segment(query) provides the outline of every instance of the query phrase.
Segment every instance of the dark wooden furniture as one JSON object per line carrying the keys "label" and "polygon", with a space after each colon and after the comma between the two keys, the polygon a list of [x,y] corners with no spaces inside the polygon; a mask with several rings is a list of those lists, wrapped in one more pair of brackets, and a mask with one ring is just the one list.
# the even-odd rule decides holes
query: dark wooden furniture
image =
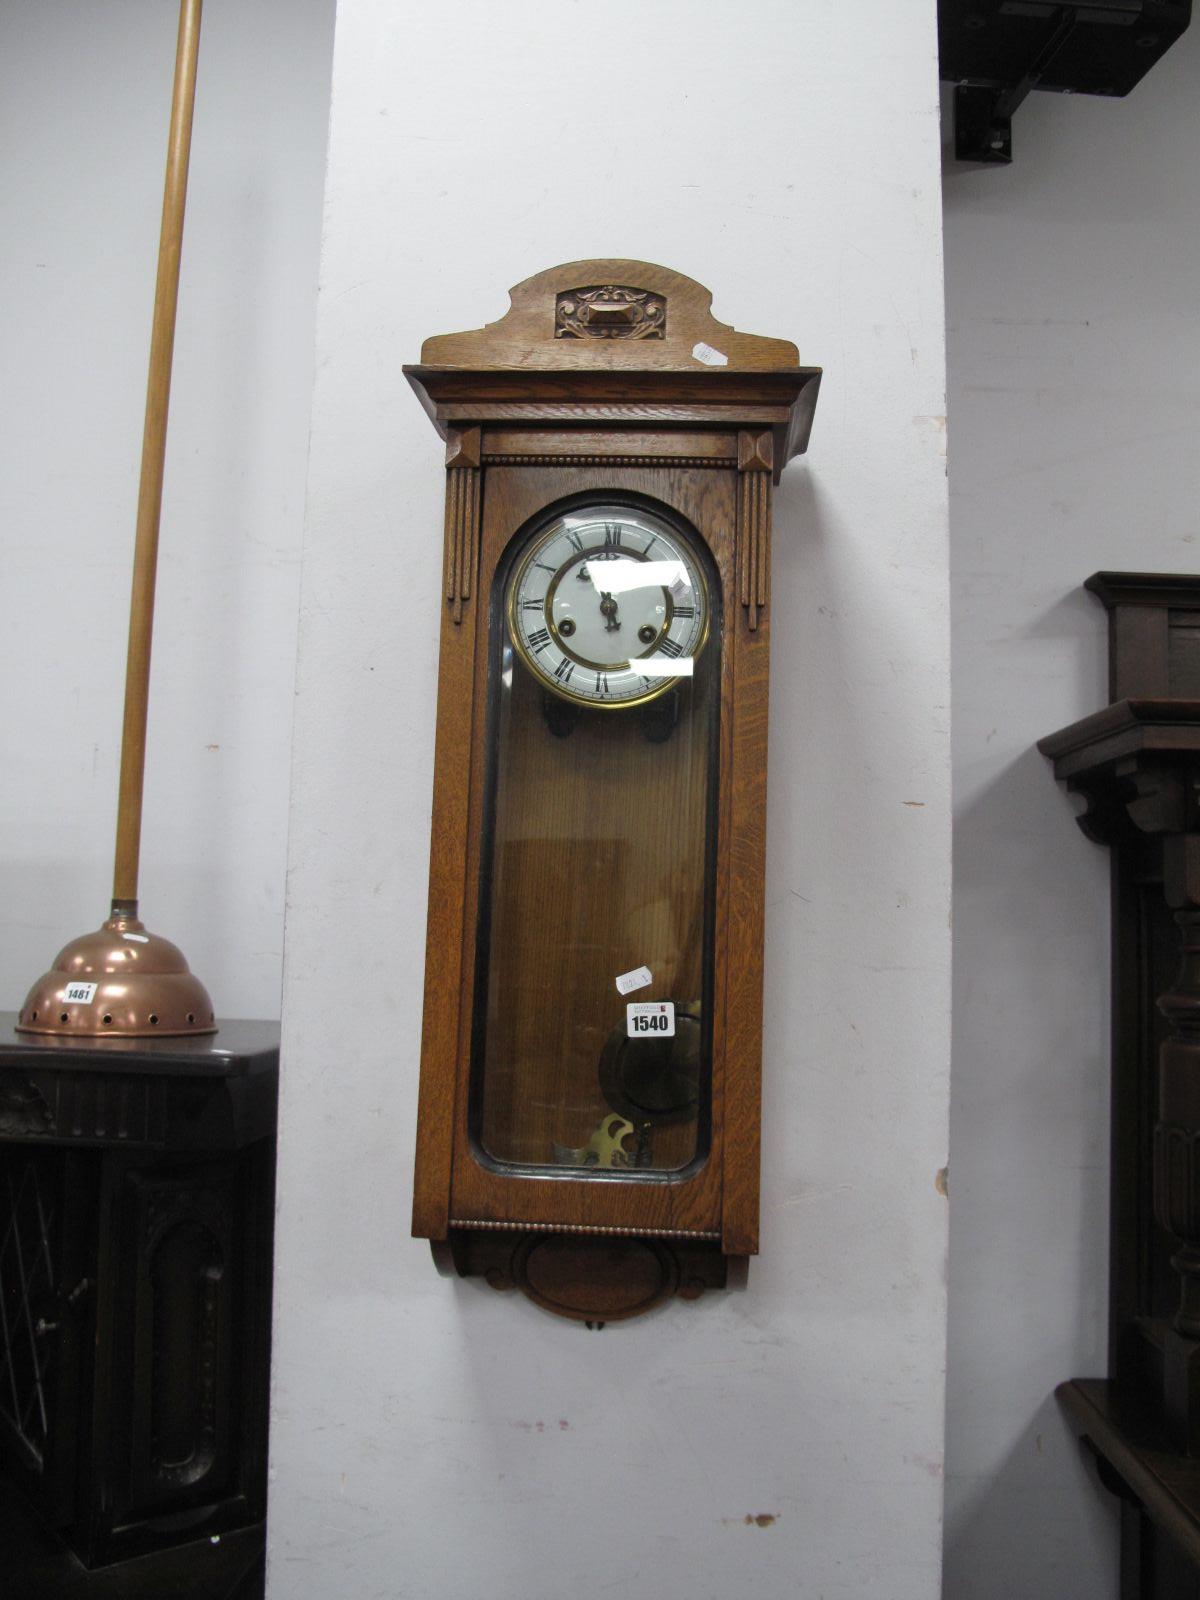
{"label": "dark wooden furniture", "polygon": [[[786,461],[806,446],[820,377],[787,342],[742,334],[712,318],[710,292],[676,272],[640,261],[599,260],[558,266],[515,287],[507,316],[483,330],[431,338],[407,375],[446,446],[445,564],[414,1232],[431,1240],[440,1263],[525,1292],[546,1309],[592,1322],[633,1315],[671,1294],[722,1285],[758,1248],[758,1177],[771,489]],[[654,561],[646,523],[634,541],[615,523],[600,549],[597,505],[668,527],[695,567],[684,616],[706,599],[712,627],[671,694],[621,706],[566,703],[521,654],[513,574],[553,518],[574,509],[587,521],[573,555],[567,531],[533,607],[563,659],[605,695],[607,656],[572,661],[559,600],[588,595],[605,560]],[[657,984],[627,998],[671,1002],[700,1041],[692,1061],[668,1060],[666,1074],[692,1072],[696,1099],[689,1113],[638,1117],[614,1086],[614,1055],[631,1033],[615,978],[645,963]],[[627,609],[615,656],[659,650],[644,614],[637,645]],[[629,1140],[589,1167],[586,1147],[623,1125]],[[659,633],[666,675],[676,640]]]}
{"label": "dark wooden furniture", "polygon": [[1110,612],[1110,706],[1039,742],[1058,776],[1087,801],[1079,826],[1112,851],[1112,1093],[1110,1307],[1110,1373],[1106,1380],[1073,1380],[1058,1390],[1062,1404],[1101,1463],[1103,1480],[1123,1499],[1122,1600],[1196,1600],[1200,1595],[1200,1136],[1200,577],[1100,572],[1086,584]]}
{"label": "dark wooden furniture", "polygon": [[273,1023],[230,1022],[205,1038],[74,1040],[15,1034],[12,1013],[0,1014],[0,1464],[3,1470],[0,1551],[21,1595],[229,1595],[261,1556],[265,1497],[278,1029]]}

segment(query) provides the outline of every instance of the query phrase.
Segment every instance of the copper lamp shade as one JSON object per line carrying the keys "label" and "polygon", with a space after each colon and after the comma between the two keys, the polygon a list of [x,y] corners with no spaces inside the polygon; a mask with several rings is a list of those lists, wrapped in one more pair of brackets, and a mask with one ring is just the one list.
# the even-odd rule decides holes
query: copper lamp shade
{"label": "copper lamp shade", "polygon": [[205,987],[191,971],[180,949],[166,938],[148,933],[137,916],[116,914],[98,930],[70,941],[57,956],[51,969],[32,986],[19,1015],[18,1028],[23,1032],[84,1037],[206,1034],[216,1031],[213,1005]]}

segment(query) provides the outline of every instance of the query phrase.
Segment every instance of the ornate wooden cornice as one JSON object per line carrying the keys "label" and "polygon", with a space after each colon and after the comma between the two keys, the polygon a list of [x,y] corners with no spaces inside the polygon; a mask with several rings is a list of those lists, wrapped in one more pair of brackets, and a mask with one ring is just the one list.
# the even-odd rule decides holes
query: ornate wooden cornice
{"label": "ornate wooden cornice", "polygon": [[565,263],[515,285],[506,315],[481,329],[436,336],[423,343],[420,363],[403,370],[439,432],[480,424],[526,425],[576,423],[582,428],[661,422],[664,428],[739,427],[773,433],[775,482],[787,460],[806,449],[822,370],[800,365],[796,347],[788,341],[743,333],[711,316],[711,293],[693,279],[652,263],[615,259]]}
{"label": "ornate wooden cornice", "polygon": [[1111,845],[1130,825],[1148,835],[1186,832],[1197,825],[1196,789],[1200,773],[1200,701],[1176,699],[1122,700],[1039,741],[1038,749],[1053,761],[1055,775],[1087,800],[1087,809],[1077,820],[1085,834],[1100,844]]}

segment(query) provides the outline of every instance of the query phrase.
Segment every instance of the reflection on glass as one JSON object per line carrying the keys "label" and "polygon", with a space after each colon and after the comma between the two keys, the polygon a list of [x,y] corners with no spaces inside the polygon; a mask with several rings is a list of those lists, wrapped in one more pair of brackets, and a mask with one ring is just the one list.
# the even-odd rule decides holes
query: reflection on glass
{"label": "reflection on glass", "polygon": [[[720,665],[714,582],[698,538],[650,508],[604,502],[540,524],[519,542],[493,606],[492,782],[480,910],[472,1130],[484,1154],[495,1161],[610,1175],[679,1171],[703,1153],[707,1139],[712,982],[703,957],[714,896],[709,843],[715,833],[715,737]],[[640,1032],[626,1010],[632,1005],[653,1013]]]}

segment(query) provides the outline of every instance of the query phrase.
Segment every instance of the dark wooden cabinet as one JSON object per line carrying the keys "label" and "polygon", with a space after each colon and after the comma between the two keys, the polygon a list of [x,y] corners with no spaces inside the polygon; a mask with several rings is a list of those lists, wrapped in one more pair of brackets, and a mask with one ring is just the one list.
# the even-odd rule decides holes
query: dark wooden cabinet
{"label": "dark wooden cabinet", "polygon": [[1100,1464],[1102,1480],[1123,1500],[1121,1600],[1195,1600],[1200,1593],[1200,772],[1200,576],[1100,572],[1086,584],[1110,612],[1110,706],[1040,741],[1059,778],[1087,802],[1079,823],[1087,835],[1110,849],[1112,894],[1112,1106],[1108,1376],[1065,1382],[1058,1396]]}
{"label": "dark wooden cabinet", "polygon": [[113,1588],[116,1562],[153,1572],[140,1557],[194,1543],[192,1595],[227,1594],[233,1577],[261,1551],[265,1501],[278,1028],[272,1023],[226,1023],[216,1036],[155,1041],[46,1039],[12,1032],[13,1016],[0,1014],[0,1448],[6,1483],[74,1555],[51,1594],[87,1594],[87,1572],[106,1567],[104,1595],[153,1593],[153,1587]]}

